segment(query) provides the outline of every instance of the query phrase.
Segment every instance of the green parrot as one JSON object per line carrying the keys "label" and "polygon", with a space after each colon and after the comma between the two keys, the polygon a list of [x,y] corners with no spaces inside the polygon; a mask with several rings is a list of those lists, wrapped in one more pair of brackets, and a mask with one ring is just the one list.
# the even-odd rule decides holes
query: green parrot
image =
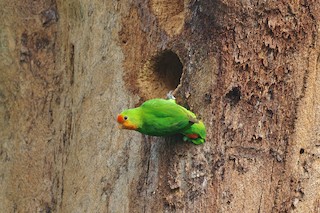
{"label": "green parrot", "polygon": [[119,114],[117,118],[118,123],[120,124],[119,128],[125,129],[134,130],[147,135],[158,136],[165,136],[174,134],[179,133],[184,135],[183,140],[192,142],[195,144],[204,144],[206,137],[206,131],[204,123],[202,121],[198,120],[195,114],[183,107],[177,104],[174,99],[164,100],[166,99],[152,99],[145,102],[139,107],[131,109],[126,110]]}

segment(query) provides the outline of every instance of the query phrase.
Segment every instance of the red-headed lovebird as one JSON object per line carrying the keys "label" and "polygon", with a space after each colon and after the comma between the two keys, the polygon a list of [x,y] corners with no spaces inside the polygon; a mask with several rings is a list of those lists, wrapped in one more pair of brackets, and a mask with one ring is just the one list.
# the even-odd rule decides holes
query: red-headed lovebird
{"label": "red-headed lovebird", "polygon": [[196,115],[190,111],[183,107],[179,105],[172,99],[168,100],[162,99],[152,99],[145,102],[139,107],[131,109],[126,110],[119,114],[117,118],[118,123],[120,124],[120,128],[125,129],[134,130],[147,135],[156,136],[165,136],[174,134],[179,133],[184,135],[183,140],[192,142],[195,144],[201,144],[205,142],[206,136],[206,130],[203,122],[197,119]]}

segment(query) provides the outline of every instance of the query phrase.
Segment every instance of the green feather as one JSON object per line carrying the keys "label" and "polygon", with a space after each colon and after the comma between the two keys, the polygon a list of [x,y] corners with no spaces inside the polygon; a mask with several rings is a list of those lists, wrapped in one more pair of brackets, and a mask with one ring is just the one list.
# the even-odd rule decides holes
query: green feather
{"label": "green feather", "polygon": [[[185,135],[184,138],[185,141],[189,141],[194,143],[197,144],[201,144],[205,142],[206,136],[206,130],[203,122],[201,121],[197,122],[199,123],[195,123],[188,128],[187,128],[182,131],[181,130],[181,134]],[[193,139],[187,138],[189,137],[185,136],[190,134],[195,134],[199,135],[199,138]]]}
{"label": "green feather", "polygon": [[176,104],[173,100],[156,99],[151,100],[147,101],[141,105],[141,110],[142,114],[141,115],[143,122],[141,129],[137,130],[145,134],[159,136],[169,135],[177,133],[182,129],[187,128],[185,127],[191,126],[189,121],[196,119],[194,114],[193,115],[187,110],[181,106]]}

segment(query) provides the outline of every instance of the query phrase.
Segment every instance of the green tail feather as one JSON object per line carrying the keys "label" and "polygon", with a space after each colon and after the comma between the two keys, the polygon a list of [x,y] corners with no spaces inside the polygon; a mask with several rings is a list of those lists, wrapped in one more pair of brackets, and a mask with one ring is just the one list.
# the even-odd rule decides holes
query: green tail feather
{"label": "green tail feather", "polygon": [[193,139],[191,139],[186,136],[184,136],[183,139],[184,141],[188,141],[193,143],[197,145],[202,144],[205,142],[205,139],[201,138]]}
{"label": "green tail feather", "polygon": [[[204,123],[201,121],[197,122],[199,123],[194,123],[193,125],[186,129],[181,132],[184,136],[183,139],[184,141],[188,141],[198,145],[199,144],[203,144],[205,142],[206,136],[206,129]],[[185,136],[190,134],[195,134],[199,135],[199,138],[193,139],[186,137],[188,136]]]}

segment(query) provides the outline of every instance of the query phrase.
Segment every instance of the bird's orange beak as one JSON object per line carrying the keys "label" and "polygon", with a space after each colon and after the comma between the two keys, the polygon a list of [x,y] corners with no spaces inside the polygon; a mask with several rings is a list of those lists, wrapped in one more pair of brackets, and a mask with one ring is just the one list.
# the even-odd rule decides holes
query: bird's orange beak
{"label": "bird's orange beak", "polygon": [[124,119],[122,115],[120,113],[117,118],[117,122],[119,123],[123,123],[124,121]]}
{"label": "bird's orange beak", "polygon": [[117,127],[120,129],[123,129],[124,128],[123,123],[124,123],[124,119],[122,115],[120,113],[117,117],[117,122],[121,124]]}

